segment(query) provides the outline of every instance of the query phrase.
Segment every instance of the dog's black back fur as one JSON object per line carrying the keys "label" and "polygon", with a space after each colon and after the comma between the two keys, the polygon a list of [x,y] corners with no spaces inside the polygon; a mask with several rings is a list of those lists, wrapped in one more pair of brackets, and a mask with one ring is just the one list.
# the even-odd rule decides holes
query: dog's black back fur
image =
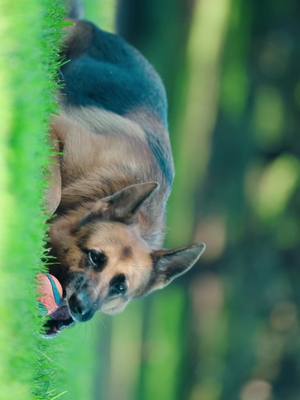
{"label": "dog's black back fur", "polygon": [[154,113],[165,126],[167,122],[167,104],[165,91],[159,76],[140,53],[118,36],[101,30],[89,22],[85,22],[92,29],[92,40],[86,51],[77,58],[73,59],[62,67],[62,71],[65,83],[64,92],[69,103],[76,106],[91,106],[102,107],[123,116],[135,109],[143,107]]}
{"label": "dog's black back fur", "polygon": [[154,69],[139,52],[118,36],[104,31],[87,21],[81,21],[81,42],[68,43],[63,57],[66,62],[61,69],[63,79],[62,100],[65,106],[82,107],[92,107],[101,108],[132,120],[140,125],[146,133],[149,144],[167,181],[168,185],[172,185],[174,175],[172,158],[169,146],[168,138],[156,131],[162,129],[167,131],[167,103],[165,90],[160,78]]}

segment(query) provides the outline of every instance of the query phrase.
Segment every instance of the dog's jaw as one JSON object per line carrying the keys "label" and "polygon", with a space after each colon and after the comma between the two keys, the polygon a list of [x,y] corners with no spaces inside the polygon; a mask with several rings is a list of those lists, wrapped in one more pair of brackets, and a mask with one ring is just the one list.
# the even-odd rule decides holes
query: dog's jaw
{"label": "dog's jaw", "polygon": [[50,315],[50,319],[48,319],[44,325],[44,328],[43,337],[49,339],[55,337],[63,330],[72,326],[76,323],[71,316],[67,319],[63,320],[59,320],[53,319]]}
{"label": "dog's jaw", "polygon": [[[43,338],[52,338],[56,336],[63,330],[68,327],[74,326],[76,322],[72,316],[69,309],[68,303],[66,297],[66,287],[64,284],[63,289],[63,303],[58,309],[53,312],[45,322],[43,328]],[[61,274],[56,273],[57,270],[50,267],[50,273],[56,277],[56,278],[61,280]]]}
{"label": "dog's jaw", "polygon": [[57,278],[60,283],[61,283],[63,291],[63,303],[56,311],[51,314],[44,324],[43,329],[43,337],[49,339],[55,337],[63,330],[68,327],[72,326],[76,323],[72,317],[69,310],[68,304],[66,298],[66,289],[69,279],[69,270],[67,265],[62,264],[59,258],[55,248],[49,242],[50,254],[49,252],[50,260],[48,267],[49,273]]}

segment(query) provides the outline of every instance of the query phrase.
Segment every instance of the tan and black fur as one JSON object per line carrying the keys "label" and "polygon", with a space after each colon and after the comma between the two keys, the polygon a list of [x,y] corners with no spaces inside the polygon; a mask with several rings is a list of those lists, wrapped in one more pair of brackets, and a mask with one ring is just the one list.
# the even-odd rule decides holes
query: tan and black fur
{"label": "tan and black fur", "polygon": [[53,334],[72,321],[87,321],[98,310],[111,314],[122,311],[129,301],[163,287],[192,267],[204,250],[203,244],[172,250],[161,250],[164,238],[166,205],[172,186],[174,174],[173,162],[167,127],[167,105],[164,88],[156,72],[140,54],[119,37],[102,31],[89,22],[79,21],[71,28],[62,51],[62,58],[66,61],[61,71],[63,84],[60,96],[61,113],[53,118],[51,132],[55,147],[63,154],[53,164],[53,170],[48,199],[49,210],[55,213],[51,221],[50,234],[50,248],[56,261],[49,269],[63,283],[65,298],[64,311],[56,314],[48,327],[48,333]]}

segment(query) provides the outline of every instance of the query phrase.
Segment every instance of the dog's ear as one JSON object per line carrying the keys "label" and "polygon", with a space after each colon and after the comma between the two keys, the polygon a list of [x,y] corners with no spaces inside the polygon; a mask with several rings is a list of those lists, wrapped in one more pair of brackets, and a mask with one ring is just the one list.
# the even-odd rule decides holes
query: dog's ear
{"label": "dog's ear", "polygon": [[169,250],[159,250],[152,253],[153,265],[153,273],[148,286],[144,295],[150,293],[155,290],[163,288],[169,284],[175,279],[190,270],[204,252],[206,247],[204,243],[194,245],[184,248]]}
{"label": "dog's ear", "polygon": [[106,211],[107,215],[111,218],[128,224],[134,222],[135,217],[138,211],[143,204],[149,197],[158,186],[158,183],[154,182],[148,182],[146,183],[136,184],[126,187],[110,196],[107,197],[101,200],[106,203]]}
{"label": "dog's ear", "polygon": [[59,205],[61,198],[61,173],[59,155],[59,141],[52,132],[52,137],[53,153],[50,162],[48,174],[48,188],[46,194],[46,204],[47,210],[50,215],[54,213]]}

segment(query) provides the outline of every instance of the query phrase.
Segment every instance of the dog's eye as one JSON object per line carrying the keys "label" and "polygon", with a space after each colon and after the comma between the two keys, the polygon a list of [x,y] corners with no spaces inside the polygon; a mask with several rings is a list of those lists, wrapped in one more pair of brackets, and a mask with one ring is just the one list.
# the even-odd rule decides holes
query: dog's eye
{"label": "dog's eye", "polygon": [[125,294],[127,290],[127,285],[125,275],[121,274],[116,276],[110,281],[109,297],[110,296],[117,296]]}
{"label": "dog's eye", "polygon": [[107,257],[104,252],[99,251],[95,250],[89,250],[88,253],[88,258],[89,262],[96,271],[100,271],[106,265],[107,261]]}

